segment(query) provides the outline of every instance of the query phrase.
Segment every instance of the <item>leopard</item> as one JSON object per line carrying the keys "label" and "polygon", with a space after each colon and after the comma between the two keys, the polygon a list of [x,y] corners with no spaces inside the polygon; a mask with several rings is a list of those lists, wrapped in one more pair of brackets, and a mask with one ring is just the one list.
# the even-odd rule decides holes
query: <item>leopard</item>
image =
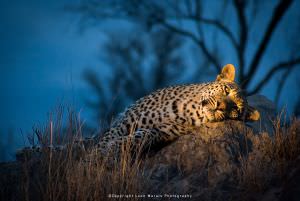
{"label": "leopard", "polygon": [[203,83],[179,85],[171,86],[157,90],[141,98],[130,106],[113,121],[109,130],[102,135],[98,135],[94,137],[86,139],[80,141],[80,144],[90,153],[104,155],[112,152],[119,153],[124,144],[130,143],[130,150],[134,150],[142,144],[143,150],[154,150],[173,142],[181,136],[188,134],[195,128],[199,127],[209,122],[220,122],[228,119],[232,120],[247,121],[257,121],[260,117],[258,110],[250,106],[243,91],[235,81],[235,68],[233,64],[226,64],[221,70],[214,81]]}
{"label": "leopard", "polygon": [[106,153],[111,150],[119,150],[120,146],[128,142],[133,146],[142,144],[149,149],[155,149],[156,146],[160,147],[174,141],[180,137],[189,133],[195,128],[209,122],[216,122],[223,121],[227,119],[247,121],[257,121],[260,117],[258,110],[250,106],[247,101],[246,97],[240,87],[235,81],[235,67],[231,64],[226,64],[217,76],[215,81],[205,83],[181,85],[172,86],[160,89],[138,100],[124,111],[112,124],[111,128],[101,137],[95,145],[98,152],[102,153]]}

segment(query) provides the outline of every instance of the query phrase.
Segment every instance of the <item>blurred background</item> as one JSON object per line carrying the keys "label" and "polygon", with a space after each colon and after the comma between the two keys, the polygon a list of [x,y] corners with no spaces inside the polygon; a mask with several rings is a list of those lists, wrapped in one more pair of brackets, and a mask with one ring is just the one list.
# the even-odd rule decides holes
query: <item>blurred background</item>
{"label": "blurred background", "polygon": [[213,81],[223,65],[231,63],[237,67],[237,81],[248,95],[261,94],[272,100],[277,106],[278,111],[286,109],[289,115],[300,116],[300,0],[254,0],[250,1],[234,0],[214,1],[181,0],[152,1],[144,0],[83,0],[79,1],[65,0],[40,1],[36,0],[0,2],[1,25],[0,84],[0,161],[12,160],[16,149],[28,144],[26,135],[37,125],[44,124],[49,116],[61,104],[74,109],[83,123],[88,134],[96,132],[102,127],[107,127],[113,118],[128,105],[137,99],[156,89],[175,84]]}

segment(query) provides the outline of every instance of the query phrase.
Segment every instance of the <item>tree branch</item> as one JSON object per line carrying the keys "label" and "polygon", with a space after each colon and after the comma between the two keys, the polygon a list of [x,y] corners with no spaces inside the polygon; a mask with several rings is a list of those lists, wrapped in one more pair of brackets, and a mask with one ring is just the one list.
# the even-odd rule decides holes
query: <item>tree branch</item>
{"label": "tree branch", "polygon": [[244,62],[244,56],[246,45],[246,44],[248,37],[248,28],[246,20],[245,11],[245,2],[244,2],[240,0],[234,0],[234,6],[237,13],[239,24],[240,25],[239,30],[239,43],[237,47],[237,54],[239,62],[239,76],[238,76],[240,83],[244,78],[245,65]]}
{"label": "tree branch", "polygon": [[284,69],[291,70],[296,66],[300,64],[300,57],[299,57],[295,59],[290,61],[284,62],[282,62],[278,64],[271,68],[267,74],[264,77],[256,86],[252,91],[247,94],[251,95],[254,94],[260,91],[265,84],[279,71]]}
{"label": "tree branch", "polygon": [[197,44],[198,44],[201,49],[210,62],[212,63],[217,70],[218,71],[222,70],[221,69],[221,66],[215,57],[211,54],[203,41],[198,38],[193,34],[192,33],[182,29],[177,28],[177,27],[170,24],[164,21],[160,21],[160,24],[164,26],[166,28],[175,33],[180,34],[187,37],[191,39]]}
{"label": "tree branch", "polygon": [[192,9],[193,11],[193,6],[190,0],[188,0],[184,2],[185,4],[185,8],[186,6],[187,13],[192,13],[193,12]]}
{"label": "tree branch", "polygon": [[289,69],[288,67],[281,77],[278,83],[278,84],[275,95],[274,101],[277,106],[278,106],[279,100],[281,93],[286,81],[287,81],[288,76],[290,75],[293,69],[294,68]]}
{"label": "tree branch", "polygon": [[[209,19],[201,16],[201,1],[195,1],[195,6],[194,4],[195,9],[194,12],[191,8],[192,6],[189,1],[186,1],[187,13],[188,14],[185,14],[177,10],[175,12],[179,13],[180,15],[179,19],[180,18],[184,20],[190,20],[200,24],[201,23],[208,24],[206,25],[211,25],[221,32],[229,39],[232,44],[234,48],[237,52],[238,54],[238,44],[233,34],[230,29],[229,29],[220,21],[216,19]],[[169,16],[168,19],[172,19],[176,17]],[[179,17],[175,18],[178,19],[178,18]]]}
{"label": "tree branch", "polygon": [[198,16],[189,16],[184,18],[189,19],[191,20],[201,22],[210,25],[214,26],[216,28],[224,34],[231,42],[234,48],[236,49],[238,48],[238,44],[235,38],[234,37],[233,33],[224,25],[219,21],[218,20],[210,19]]}
{"label": "tree branch", "polygon": [[281,0],[279,4],[277,6],[274,13],[268,26],[261,42],[250,65],[249,70],[246,76],[245,77],[249,78],[243,83],[243,87],[246,88],[254,75],[256,72],[258,68],[258,66],[265,51],[267,47],[273,34],[275,29],[283,16],[293,1],[294,0]]}

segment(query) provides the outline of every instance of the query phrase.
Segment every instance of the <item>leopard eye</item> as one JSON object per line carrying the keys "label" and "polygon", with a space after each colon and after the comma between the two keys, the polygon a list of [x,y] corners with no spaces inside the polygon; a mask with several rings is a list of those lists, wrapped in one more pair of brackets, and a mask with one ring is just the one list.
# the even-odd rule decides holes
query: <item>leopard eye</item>
{"label": "leopard eye", "polygon": [[228,95],[229,94],[231,89],[227,86],[224,87],[225,95]]}

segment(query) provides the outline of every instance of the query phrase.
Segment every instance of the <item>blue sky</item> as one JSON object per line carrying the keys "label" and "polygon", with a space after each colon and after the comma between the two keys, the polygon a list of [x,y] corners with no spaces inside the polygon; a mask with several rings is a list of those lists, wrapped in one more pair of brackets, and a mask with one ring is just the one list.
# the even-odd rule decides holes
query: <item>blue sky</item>
{"label": "blue sky", "polygon": [[17,144],[20,146],[20,128],[25,132],[31,129],[32,126],[38,122],[43,123],[47,117],[47,113],[54,109],[61,102],[74,105],[78,110],[82,109],[83,116],[87,116],[82,99],[82,93],[80,93],[86,86],[81,77],[82,70],[88,66],[92,67],[97,62],[98,64],[97,55],[101,38],[101,31],[94,29],[90,29],[81,34],[78,30],[78,22],[75,16],[65,12],[63,8],[67,1],[48,1],[48,3],[43,3],[46,1],[29,1],[0,2],[0,16],[1,24],[0,31],[1,35],[0,78],[1,101],[0,108],[1,113],[0,118],[0,134],[5,136],[9,128],[15,131]]}
{"label": "blue sky", "polygon": [[[20,128],[26,133],[36,123],[44,123],[47,117],[47,113],[55,108],[57,104],[62,102],[74,105],[77,110],[81,110],[82,117],[91,123],[91,113],[84,104],[83,97],[88,94],[88,87],[82,79],[82,73],[85,68],[96,68],[100,71],[105,69],[100,67],[98,57],[99,51],[99,47],[104,38],[100,28],[98,27],[89,28],[83,32],[78,32],[78,17],[67,12],[62,8],[68,3],[74,3],[74,1],[62,0],[42,1],[34,0],[22,1],[18,0],[16,1],[1,1],[0,6],[0,32],[1,36],[0,41],[1,46],[0,63],[0,100],[0,135],[5,136],[9,129],[13,129],[15,134],[16,147],[20,147],[23,143],[20,139]],[[290,77],[283,92],[280,104],[282,106],[289,102],[288,108],[291,109],[297,97],[293,91],[300,89],[295,87],[295,82],[300,76],[299,67]],[[277,32],[269,49],[273,54],[281,54],[286,44],[279,39],[284,36],[285,32]],[[299,17],[296,6],[293,10],[289,12],[284,24],[286,32],[290,28],[289,19]],[[261,93],[269,97],[270,99],[274,98],[274,83],[271,82]],[[262,65],[271,63],[278,59],[273,56],[268,56],[262,61]],[[257,23],[263,23],[268,19],[263,17]],[[257,78],[262,77],[263,69],[258,73]],[[251,43],[250,46],[249,55],[251,55]],[[259,30],[252,30],[258,33]],[[257,36],[259,39],[259,32]]]}

